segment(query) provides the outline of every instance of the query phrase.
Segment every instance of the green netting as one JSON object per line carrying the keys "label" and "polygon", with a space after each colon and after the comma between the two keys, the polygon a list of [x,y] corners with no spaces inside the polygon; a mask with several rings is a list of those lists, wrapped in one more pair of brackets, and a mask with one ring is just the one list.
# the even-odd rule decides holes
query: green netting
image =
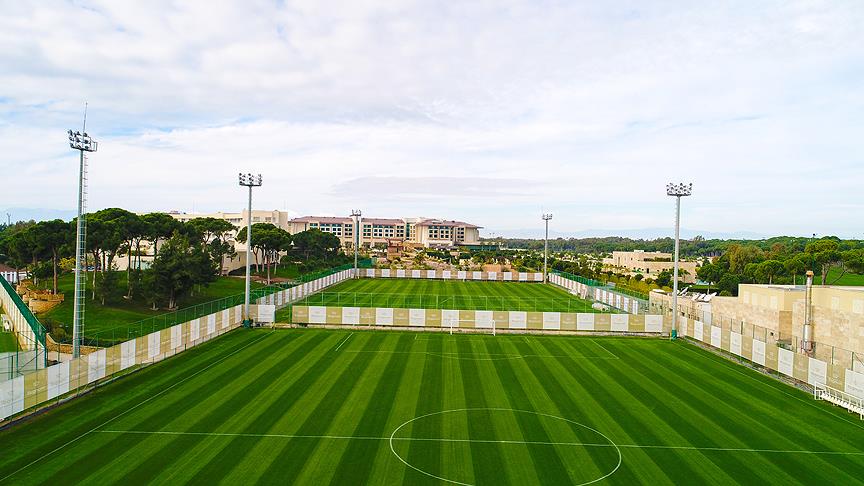
{"label": "green netting", "polygon": [[[329,292],[325,291],[312,294],[292,304],[294,305],[309,306],[357,307],[448,309],[463,310],[574,312],[595,313],[599,311],[592,307],[592,302],[575,297],[516,297],[493,295],[416,294],[398,293]],[[621,312],[615,308],[608,312]]]}
{"label": "green netting", "polygon": [[648,295],[637,291],[616,286],[613,286],[606,283],[561,271],[553,270],[551,273],[559,275],[570,280],[576,281],[588,286],[599,288],[635,298],[643,301],[647,304],[649,297]]}
{"label": "green netting", "polygon": [[[240,305],[245,303],[245,294],[237,294],[141,320],[133,323],[92,334],[85,333],[82,344],[87,346],[106,347],[182,323]],[[255,304],[257,300],[283,290],[346,270],[353,268],[352,263],[305,275],[292,282],[271,285],[254,289],[250,293],[250,302]],[[358,261],[358,266],[362,268],[369,268],[372,263],[371,259]]]}

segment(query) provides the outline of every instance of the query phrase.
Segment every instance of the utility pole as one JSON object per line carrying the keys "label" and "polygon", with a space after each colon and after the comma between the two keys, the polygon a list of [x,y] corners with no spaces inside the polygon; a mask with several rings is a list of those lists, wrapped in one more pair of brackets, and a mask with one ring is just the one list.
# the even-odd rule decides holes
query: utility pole
{"label": "utility pole", "polygon": [[548,251],[548,234],[549,222],[552,218],[552,214],[548,213],[541,216],[545,223],[544,251],[543,281],[546,282],[548,281],[547,265]]}
{"label": "utility pole", "polygon": [[250,173],[245,174],[239,173],[239,185],[248,187],[247,235],[246,244],[246,265],[245,288],[245,299],[243,327],[250,328],[252,324],[252,320],[250,316],[251,271],[251,249],[252,239],[251,235],[252,229],[252,191],[253,187],[260,187],[262,184],[262,177],[259,173],[257,177]]}
{"label": "utility pole", "polygon": [[84,152],[96,152],[98,143],[86,133],[86,114],[87,106],[85,102],[85,108],[82,132],[67,130],[70,147],[79,151],[79,170],[77,216],[76,241],[76,252],[74,282],[73,338],[73,358],[78,358],[80,354],[80,348],[82,337],[82,328],[85,300],[85,280],[83,274],[82,264],[86,263],[86,226],[85,221],[86,205],[87,159]]}
{"label": "utility pole", "polygon": [[358,259],[358,254],[360,242],[360,219],[362,215],[361,210],[352,210],[351,215],[354,219],[355,224],[354,233],[354,278],[359,278]]}
{"label": "utility pole", "polygon": [[680,215],[681,197],[691,196],[692,192],[692,183],[687,184],[683,183],[676,184],[671,183],[667,185],[667,195],[676,198],[676,211],[675,234],[673,281],[673,301],[672,328],[670,338],[673,340],[677,338],[678,303],[678,285],[679,263],[680,231]]}

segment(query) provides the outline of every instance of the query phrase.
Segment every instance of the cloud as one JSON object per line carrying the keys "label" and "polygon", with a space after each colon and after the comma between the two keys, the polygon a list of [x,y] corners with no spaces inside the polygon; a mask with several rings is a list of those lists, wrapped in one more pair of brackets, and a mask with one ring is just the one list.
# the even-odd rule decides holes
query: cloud
{"label": "cloud", "polygon": [[91,159],[91,207],[124,206],[136,209],[234,210],[244,203],[235,180],[238,170],[262,171],[266,185],[256,193],[256,204],[303,213],[341,214],[356,206],[380,216],[428,215],[470,220],[487,227],[530,227],[543,209],[555,211],[558,229],[657,227],[669,223],[669,203],[662,191],[667,180],[694,180],[696,192],[686,205],[687,226],[728,231],[856,234],[864,153],[861,144],[864,68],[863,6],[855,2],[728,3],[698,6],[688,2],[469,2],[375,1],[341,2],[106,2],[19,2],[6,5],[0,21],[0,137],[15,147],[5,153],[1,168],[21,182],[4,190],[5,205],[67,208],[75,205],[75,154],[65,147],[65,129],[80,126],[82,100],[90,101],[88,128],[101,144]]}

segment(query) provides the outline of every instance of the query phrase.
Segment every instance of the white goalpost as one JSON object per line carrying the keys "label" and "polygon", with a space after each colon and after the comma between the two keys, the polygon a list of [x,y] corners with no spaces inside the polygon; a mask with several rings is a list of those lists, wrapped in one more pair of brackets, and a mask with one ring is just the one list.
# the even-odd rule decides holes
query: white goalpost
{"label": "white goalpost", "polygon": [[[488,327],[484,325],[479,327],[478,328],[476,319],[466,319],[444,318],[442,321],[442,327],[448,329],[449,334],[452,335],[454,330],[465,329],[472,329],[475,333],[479,331],[486,330],[491,331],[492,336],[496,336],[497,328],[497,321],[493,320],[484,322],[484,324],[491,323]],[[462,327],[460,323],[473,323],[474,327]]]}

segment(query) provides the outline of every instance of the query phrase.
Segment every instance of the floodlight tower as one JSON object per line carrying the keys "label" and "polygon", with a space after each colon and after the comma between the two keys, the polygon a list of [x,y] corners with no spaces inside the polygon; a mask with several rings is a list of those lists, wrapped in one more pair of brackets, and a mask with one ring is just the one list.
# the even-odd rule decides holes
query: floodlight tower
{"label": "floodlight tower", "polygon": [[86,192],[87,170],[85,152],[96,152],[98,143],[86,133],[86,104],[85,106],[84,124],[81,132],[68,130],[69,145],[73,149],[79,151],[79,171],[77,217],[76,240],[76,253],[74,283],[73,337],[73,358],[78,358],[80,354],[82,324],[85,300],[84,296],[85,290],[85,280],[82,274],[82,263],[86,261],[86,230],[84,213],[86,212]]}
{"label": "floodlight tower", "polygon": [[548,213],[541,216],[545,223],[544,251],[543,281],[545,282],[548,280],[547,271],[548,237],[549,222],[552,218],[552,214]]}
{"label": "floodlight tower", "polygon": [[250,173],[244,174],[239,172],[239,185],[248,187],[247,233],[246,246],[245,302],[243,326],[248,328],[251,327],[252,321],[250,317],[250,302],[251,280],[251,249],[252,239],[251,235],[252,229],[252,188],[262,186],[262,177],[259,173],[257,177]]}
{"label": "floodlight tower", "polygon": [[693,183],[669,183],[666,187],[668,196],[676,197],[676,212],[675,235],[673,278],[673,301],[672,328],[670,338],[674,340],[677,338],[677,330],[678,308],[677,304],[678,298],[679,249],[680,245],[680,213],[681,197],[691,196]]}
{"label": "floodlight tower", "polygon": [[354,278],[359,278],[358,259],[358,251],[360,243],[360,219],[362,215],[361,210],[352,210],[351,215],[355,222],[354,235]]}

